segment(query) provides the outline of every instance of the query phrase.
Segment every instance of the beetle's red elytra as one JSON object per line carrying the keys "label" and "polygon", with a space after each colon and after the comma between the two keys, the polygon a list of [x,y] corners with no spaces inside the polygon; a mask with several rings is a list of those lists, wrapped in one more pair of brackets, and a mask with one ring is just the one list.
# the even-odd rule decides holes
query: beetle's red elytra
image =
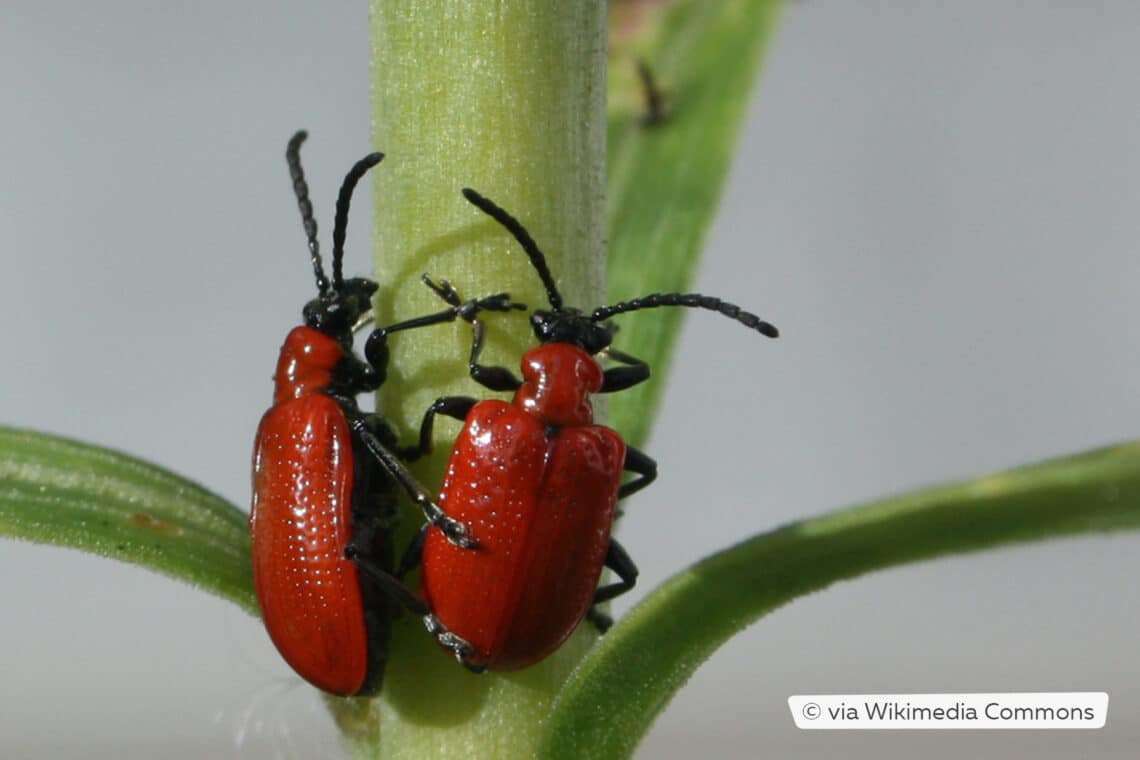
{"label": "beetle's red elytra", "polygon": [[[545,364],[538,376],[523,383],[512,403],[486,399],[473,407],[456,442],[440,495],[440,506],[457,519],[469,523],[480,547],[475,551],[457,550],[430,531],[425,546],[421,591],[434,614],[472,647],[464,664],[506,670],[524,667],[550,654],[566,640],[591,607],[606,557],[626,446],[614,430],[593,424],[587,397],[551,383],[559,392],[544,394]],[[528,358],[550,360],[568,370],[583,359],[597,366],[589,356],[572,345],[546,345],[528,352]]]}

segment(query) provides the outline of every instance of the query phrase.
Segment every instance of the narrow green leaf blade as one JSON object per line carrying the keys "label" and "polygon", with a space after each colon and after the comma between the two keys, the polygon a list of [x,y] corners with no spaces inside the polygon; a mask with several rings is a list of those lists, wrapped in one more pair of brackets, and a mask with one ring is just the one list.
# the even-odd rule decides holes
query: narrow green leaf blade
{"label": "narrow green leaf blade", "polygon": [[708,558],[668,580],[645,599],[589,653],[560,694],[543,738],[541,758],[628,758],[656,716],[701,663],[727,639],[768,612],[804,594],[827,587],[834,582],[903,563],[1051,537],[1140,528],[1140,441],[1024,467],[961,484],[935,487],[797,523],[755,537]]}
{"label": "narrow green leaf blade", "polygon": [[[609,233],[608,292],[611,302],[655,292],[687,291],[694,276],[707,230],[713,220],[758,69],[782,4],[777,0],[674,0],[670,2],[614,4],[611,11],[607,177]],[[664,375],[681,320],[681,308],[622,315],[618,347],[647,361],[658,378]],[[651,381],[613,398],[609,423],[635,445],[645,440],[663,384]],[[638,59],[647,62],[666,97],[666,121],[656,126],[643,126],[644,94],[635,70]],[[733,299],[750,295],[750,289],[732,294],[716,294]],[[740,305],[762,311],[763,303]]]}
{"label": "narrow green leaf blade", "polygon": [[0,427],[0,535],[46,544],[70,547],[140,565],[218,594],[257,615],[256,601],[253,594],[246,515],[223,499],[188,480],[123,453],[33,431]]}

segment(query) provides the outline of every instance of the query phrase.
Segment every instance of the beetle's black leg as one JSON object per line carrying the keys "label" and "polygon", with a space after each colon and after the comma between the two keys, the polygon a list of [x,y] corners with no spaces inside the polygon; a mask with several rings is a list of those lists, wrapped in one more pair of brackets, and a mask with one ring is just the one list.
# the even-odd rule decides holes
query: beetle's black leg
{"label": "beetle's black leg", "polygon": [[473,647],[464,639],[454,634],[445,627],[434,614],[428,613],[423,616],[423,621],[428,632],[438,641],[440,645],[452,652],[458,662],[470,671],[477,674],[485,671],[485,666],[472,664],[469,660],[470,655],[473,651]]}
{"label": "beetle's black leg", "polygon": [[657,465],[656,461],[635,447],[627,446],[623,470],[632,472],[639,476],[621,485],[618,494],[620,500],[644,488],[653,482],[657,476]]}
{"label": "beetle's black leg", "polygon": [[477,398],[454,396],[438,398],[425,412],[421,425],[418,443],[412,446],[401,447],[396,450],[397,455],[404,461],[415,461],[432,450],[432,437],[434,418],[436,414],[443,414],[463,422],[471,409],[477,402]]}
{"label": "beetle's black leg", "polygon": [[628,366],[610,368],[605,370],[603,384],[599,392],[606,393],[624,390],[643,382],[650,378],[650,367],[642,360],[609,347],[602,352],[604,356]]}
{"label": "beetle's black leg", "polygon": [[[395,577],[402,580],[411,570],[420,564],[422,557],[422,551],[426,538],[429,525],[422,526],[405,551],[396,570]],[[417,613],[422,615],[426,613]]]}
{"label": "beetle's black leg", "polygon": [[389,354],[387,344],[387,337],[396,332],[442,323],[451,322],[459,318],[473,323],[480,311],[493,311],[504,312],[514,310],[525,310],[525,304],[511,302],[508,293],[500,293],[478,299],[473,299],[465,302],[461,301],[458,293],[446,279],[437,284],[425,274],[421,280],[452,308],[443,311],[407,320],[374,330],[365,343],[365,357],[383,378],[388,362]]}
{"label": "beetle's black leg", "polygon": [[447,279],[441,279],[438,284],[425,274],[421,276],[422,282],[440,298],[455,308],[456,316],[468,322],[474,321],[480,311],[490,311],[507,312],[513,310],[526,310],[527,306],[521,303],[511,302],[509,293],[502,292],[481,298],[463,302],[458,292]]}
{"label": "beetle's black leg", "polygon": [[383,444],[369,429],[363,419],[353,419],[350,424],[360,440],[368,450],[393,477],[422,510],[428,522],[440,529],[451,543],[464,548],[473,548],[479,544],[469,536],[467,525],[446,515],[442,508],[434,500],[430,492],[420,485],[395,454],[387,449]]}
{"label": "beetle's black leg", "polygon": [[477,319],[478,312],[482,310],[507,311],[514,309],[526,309],[525,305],[509,302],[509,294],[502,293],[483,299],[461,303],[459,295],[447,280],[442,280],[438,285],[425,274],[422,281],[443,300],[455,307],[457,315],[471,324],[473,333],[469,364],[469,374],[477,382],[493,391],[514,391],[522,384],[508,369],[502,367],[479,365],[478,359],[483,349],[485,330],[484,324]]}
{"label": "beetle's black leg", "polygon": [[496,294],[488,298],[462,303],[458,294],[447,280],[442,280],[437,284],[425,274],[421,279],[440,298],[454,307],[458,316],[471,324],[473,333],[469,364],[469,374],[477,382],[493,391],[514,391],[522,384],[508,369],[503,367],[482,365],[478,363],[484,344],[485,326],[476,318],[480,310],[507,311],[514,309],[526,309],[525,305],[509,302],[509,295],[504,293]]}
{"label": "beetle's black leg", "polygon": [[609,614],[602,612],[595,607],[591,607],[586,614],[586,620],[601,634],[606,633],[612,626],[614,622],[613,618]]}
{"label": "beetle's black leg", "polygon": [[[348,353],[338,363],[333,373],[338,385],[346,389],[348,396],[354,397],[362,393],[375,391],[383,384],[386,374],[386,363],[378,369],[366,362],[361,360],[354,354]],[[385,362],[387,361],[385,352]]]}
{"label": "beetle's black leg", "polygon": [[373,579],[384,594],[404,608],[417,615],[423,615],[428,614],[428,607],[420,598],[404,586],[402,582],[392,575],[379,567],[363,552],[354,544],[349,544],[345,550],[345,558],[353,562]]}
{"label": "beetle's black leg", "polygon": [[373,330],[366,341],[364,353],[369,365],[373,367],[380,376],[382,383],[386,373],[389,360],[389,351],[387,341],[388,335],[400,331],[454,321],[459,313],[455,308],[419,317],[385,327]]}
{"label": "beetle's black leg", "polygon": [[617,575],[619,580],[599,588],[594,595],[594,605],[604,603],[634,588],[639,572],[629,555],[616,539],[611,539],[604,565]]}
{"label": "beetle's black leg", "polygon": [[421,275],[421,281],[430,289],[442,300],[454,307],[458,307],[462,304],[462,299],[457,290],[452,286],[448,280],[442,278],[438,284],[430,278],[427,274]]}
{"label": "beetle's black leg", "polygon": [[613,623],[612,618],[608,615],[597,610],[596,605],[606,602],[632,589],[635,585],[639,573],[637,567],[624,549],[615,539],[611,539],[605,561],[605,567],[613,571],[618,577],[618,581],[599,588],[595,593],[592,606],[586,617],[601,633],[605,633]]}
{"label": "beetle's black leg", "polygon": [[517,377],[506,367],[482,365],[478,361],[483,349],[485,328],[481,322],[475,319],[472,323],[473,336],[472,347],[469,360],[469,373],[472,379],[492,391],[515,391],[523,384]]}
{"label": "beetle's black leg", "polygon": [[396,332],[442,323],[451,322],[460,316],[460,305],[456,305],[454,308],[406,320],[374,330],[373,332],[380,332],[386,336]]}

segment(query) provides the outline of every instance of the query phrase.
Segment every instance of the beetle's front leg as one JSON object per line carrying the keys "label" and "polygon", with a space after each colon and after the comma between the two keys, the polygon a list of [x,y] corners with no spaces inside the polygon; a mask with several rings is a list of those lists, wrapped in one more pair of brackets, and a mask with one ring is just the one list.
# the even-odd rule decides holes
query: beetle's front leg
{"label": "beetle's front leg", "polygon": [[432,448],[432,435],[435,415],[442,414],[461,421],[465,420],[467,415],[477,402],[475,398],[459,396],[452,397],[441,397],[434,402],[425,413],[421,424],[418,444],[411,446],[397,448],[397,454],[404,461],[414,461],[431,452]]}
{"label": "beetle's front leg", "polygon": [[604,371],[604,378],[599,393],[609,393],[624,390],[646,381],[650,376],[650,368],[647,363],[637,358],[608,346],[602,353],[606,357],[627,366],[609,368]]}

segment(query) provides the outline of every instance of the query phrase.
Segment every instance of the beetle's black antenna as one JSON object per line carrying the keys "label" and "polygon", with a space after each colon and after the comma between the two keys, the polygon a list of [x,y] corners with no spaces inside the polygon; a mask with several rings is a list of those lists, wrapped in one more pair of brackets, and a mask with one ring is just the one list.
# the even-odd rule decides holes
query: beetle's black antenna
{"label": "beetle's black antenna", "polygon": [[324,273],[321,261],[317,236],[317,226],[309,196],[309,192],[300,159],[300,147],[307,137],[307,131],[301,130],[294,134],[287,144],[286,157],[290,175],[301,216],[304,230],[306,235],[318,291],[322,295],[328,291],[329,283]]}
{"label": "beetle's black antenna", "polygon": [[384,157],[383,153],[376,152],[368,155],[357,162],[346,175],[339,192],[335,210],[332,259],[333,286],[335,290],[339,290],[343,284],[343,275],[342,264],[348,214],[352,195],[356,186],[365,173],[381,161]]}
{"label": "beetle's black antenna", "polygon": [[669,293],[665,294],[652,294],[631,300],[597,308],[590,314],[590,321],[602,322],[614,315],[649,308],[678,306],[711,310],[730,318],[770,338],[777,338],[779,333],[776,327],[734,304],[716,298],[695,293]]}
{"label": "beetle's black antenna", "polygon": [[550,305],[554,311],[562,310],[563,300],[556,286],[544,256],[531,236],[518,220],[493,202],[470,188],[465,188],[461,191],[467,200],[497,221],[512,234],[526,253],[543,282]]}

